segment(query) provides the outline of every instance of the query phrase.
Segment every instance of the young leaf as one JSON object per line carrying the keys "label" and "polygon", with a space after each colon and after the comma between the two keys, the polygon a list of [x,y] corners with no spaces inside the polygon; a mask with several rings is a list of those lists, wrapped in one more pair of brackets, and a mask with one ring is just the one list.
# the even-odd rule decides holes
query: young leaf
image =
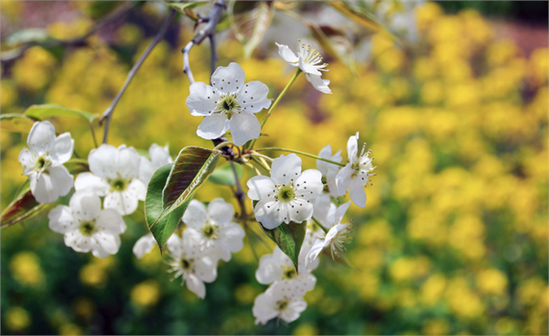
{"label": "young leaf", "polygon": [[305,237],[306,229],[306,222],[300,223],[291,222],[288,224],[282,223],[281,225],[271,230],[265,229],[262,225],[262,227],[265,232],[292,261],[298,272],[298,268],[299,254]]}
{"label": "young leaf", "polygon": [[28,108],[25,112],[25,116],[41,120],[45,118],[51,117],[62,116],[74,116],[81,117],[85,119],[90,123],[97,118],[96,114],[71,109],[58,105],[46,104],[41,105],[33,105]]}
{"label": "young leaf", "polygon": [[[166,171],[156,172],[149,185],[147,200],[156,204],[146,205],[146,211],[147,223],[161,250],[169,237],[175,229],[180,219],[188,204],[197,190],[213,171],[222,153],[216,150],[215,151],[199,147],[186,147],[181,150],[172,167],[164,183],[161,181]],[[158,193],[160,188],[163,188],[159,197]]]}
{"label": "young leaf", "polygon": [[376,32],[382,32],[387,34],[391,37],[395,38],[395,36],[388,31],[386,27],[380,23],[372,12],[360,6],[358,6],[350,1],[333,1],[328,3],[344,15],[349,18],[361,25]]}
{"label": "young leaf", "polygon": [[[215,169],[208,179],[210,181],[217,184],[231,186],[235,186],[236,184],[234,173],[230,165],[225,166],[220,168]],[[235,164],[235,169],[239,180],[243,174],[243,170],[241,166]]]}
{"label": "young leaf", "polygon": [[32,126],[32,124],[37,120],[30,117],[26,116],[22,114],[12,113],[6,113],[4,114],[0,114],[0,128],[12,132],[28,132]]}
{"label": "young leaf", "polygon": [[322,49],[342,63],[356,76],[356,69],[353,54],[353,47],[349,38],[341,31],[329,26],[319,26],[314,23],[307,23],[310,29],[314,38],[318,41],[322,48]]}
{"label": "young leaf", "polygon": [[232,26],[236,36],[244,45],[244,52],[245,58],[249,58],[252,54],[254,50],[258,47],[271,23],[274,15],[275,9],[272,1],[257,1],[243,4],[247,7],[254,7],[240,13],[232,7],[229,8],[230,16],[233,22]]}
{"label": "young leaf", "polygon": [[145,216],[147,224],[156,240],[161,250],[166,241],[167,241],[176,228],[183,214],[184,208],[182,207],[171,213],[155,225],[153,225],[160,216],[163,210],[162,205],[162,191],[167,181],[173,164],[167,164],[167,165],[160,167],[153,175],[148,185],[147,193],[145,201]]}
{"label": "young leaf", "polygon": [[24,191],[20,193],[18,197],[5,209],[4,210],[1,215],[1,227],[2,229],[13,225],[19,222],[32,217],[49,207],[52,204],[46,203],[41,204],[36,201],[31,192],[29,185]]}

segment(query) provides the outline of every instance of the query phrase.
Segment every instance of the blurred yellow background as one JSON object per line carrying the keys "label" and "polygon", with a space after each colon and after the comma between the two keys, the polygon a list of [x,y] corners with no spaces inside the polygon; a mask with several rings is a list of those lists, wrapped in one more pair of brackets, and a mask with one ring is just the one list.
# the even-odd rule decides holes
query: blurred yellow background
{"label": "blurred yellow background", "polygon": [[[490,22],[471,9],[453,15],[445,14],[436,3],[426,3],[416,13],[421,44],[413,50],[403,49],[382,34],[371,36],[371,58],[357,61],[357,78],[343,65],[331,60],[325,77],[331,81],[332,95],[319,95],[300,77],[270,118],[258,145],[292,148],[316,154],[327,144],[346,155],[345,143],[357,131],[372,150],[377,175],[367,190],[367,209],[352,207],[348,217],[353,219],[355,239],[348,256],[358,272],[324,260],[317,272],[317,287],[305,297],[309,307],[299,320],[289,325],[254,327],[251,309],[254,297],[264,290],[253,277],[257,264],[248,245],[229,263],[221,265],[219,278],[211,286],[203,303],[176,281],[172,284],[157,250],[142,260],[134,259],[130,247],[147,230],[140,210],[126,219],[129,229],[123,236],[121,252],[104,260],[76,253],[63,244],[61,236],[49,231],[45,212],[27,223],[2,230],[2,333],[163,333],[416,334],[547,334],[548,312],[548,87],[549,51],[540,47],[527,56],[513,41],[496,38]],[[99,38],[92,36],[90,46],[65,53],[61,60],[39,47],[32,47],[1,80],[1,113],[21,113],[32,103],[52,103],[98,114],[103,112],[124,82],[129,66]],[[166,42],[160,43],[137,74],[114,113],[109,143],[147,149],[152,143],[169,144],[172,157],[185,145],[212,146],[194,134],[201,118],[192,117],[185,105],[189,84],[181,69],[183,60],[179,50],[193,35],[183,27],[175,49]],[[276,58],[243,60],[241,44],[228,38],[219,45],[220,66],[236,60],[244,68],[247,80],[260,80],[270,87],[269,97],[274,99],[292,76],[283,60]],[[10,131],[7,124],[1,128],[1,204],[3,210],[26,178],[17,159],[31,124]],[[52,120],[59,132],[71,131],[76,151],[83,158],[94,147],[88,125],[82,120],[62,117]],[[135,46],[134,63],[151,41],[138,25],[126,24],[115,30],[115,41],[121,46]],[[90,19],[81,18],[67,22],[54,22],[46,28],[52,36],[65,39],[80,36],[93,24]],[[191,63],[196,80],[209,81],[209,49],[203,45],[192,50]],[[207,182],[196,197],[206,202],[220,196],[230,199],[231,190]],[[4,13],[17,13],[19,3],[2,1],[0,7]],[[315,160],[304,158],[306,168],[315,168]],[[256,241],[258,251],[266,252]]]}

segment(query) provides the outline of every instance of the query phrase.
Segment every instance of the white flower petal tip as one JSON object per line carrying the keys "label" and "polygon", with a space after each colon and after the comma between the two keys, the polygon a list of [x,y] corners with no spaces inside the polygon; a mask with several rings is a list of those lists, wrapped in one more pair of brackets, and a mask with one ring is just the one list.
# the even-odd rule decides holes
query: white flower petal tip
{"label": "white flower petal tip", "polygon": [[74,182],[73,177],[63,165],[66,162],[71,158],[73,152],[74,142],[69,133],[64,133],[56,137],[55,128],[51,122],[47,121],[43,121],[34,123],[29,134],[27,141],[28,148],[23,148],[19,156],[19,161],[23,167],[23,173],[29,178],[31,192],[38,203],[48,203],[55,202],[59,197],[67,195],[72,188]]}
{"label": "white flower petal tip", "polygon": [[192,84],[190,88],[190,94],[186,101],[187,106],[193,116],[205,117],[197,129],[197,135],[205,139],[214,139],[224,135],[229,129],[236,145],[242,145],[250,140],[259,138],[260,126],[254,114],[270,107],[271,102],[267,97],[269,90],[266,85],[258,81],[245,82],[245,75],[243,69],[236,63],[230,63],[228,67],[218,67],[211,78],[212,86],[197,82]]}
{"label": "white flower petal tip", "polygon": [[[265,292],[261,294],[255,299],[253,309],[253,314],[256,319],[256,324],[260,324],[264,325],[272,319],[277,318],[287,323],[297,320],[302,312],[306,309],[307,305],[305,301],[302,297],[304,293],[296,288],[303,285],[298,281],[277,281],[270,286]],[[315,279],[312,286],[314,286]]]}
{"label": "white flower petal tip", "polygon": [[311,218],[313,211],[313,201],[322,194],[323,187],[322,180],[322,174],[317,170],[311,169],[301,172],[301,160],[296,154],[290,154],[286,156],[282,155],[273,161],[271,171],[271,177],[259,176],[252,177],[247,183],[249,189],[248,193],[248,197],[257,202],[254,208],[254,212],[257,220],[267,229],[273,229],[284,223],[288,224],[291,222],[301,223]]}

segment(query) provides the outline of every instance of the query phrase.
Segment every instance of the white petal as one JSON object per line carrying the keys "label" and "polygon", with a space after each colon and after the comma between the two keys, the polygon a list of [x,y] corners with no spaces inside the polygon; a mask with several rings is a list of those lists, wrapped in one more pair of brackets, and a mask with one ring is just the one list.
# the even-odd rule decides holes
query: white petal
{"label": "white petal", "polygon": [[211,78],[211,82],[213,87],[225,93],[237,92],[239,88],[243,87],[245,80],[245,75],[243,69],[236,63],[232,62],[226,67],[218,67],[214,73]]}
{"label": "white petal", "polygon": [[229,121],[225,115],[214,115],[205,117],[198,127],[197,131],[197,135],[203,138],[208,140],[215,139],[223,135],[228,130],[229,126]]}
{"label": "white petal", "polygon": [[156,169],[166,164],[174,162],[173,161],[171,157],[170,157],[168,145],[164,146],[160,146],[156,144],[152,144],[149,149],[149,152],[150,160],[153,164],[153,165]]}
{"label": "white petal", "polygon": [[351,181],[349,189],[349,194],[353,203],[362,208],[364,208],[366,204],[366,194],[364,188],[360,182],[360,180],[355,179]]}
{"label": "white petal", "polygon": [[265,84],[259,81],[252,81],[247,83],[241,88],[237,94],[237,100],[239,104],[244,111],[248,113],[255,113],[259,112],[263,109],[269,108],[271,104],[271,100],[267,98],[268,93],[270,89]]}
{"label": "white petal", "polygon": [[132,250],[135,256],[140,260],[143,256],[151,251],[156,243],[154,239],[152,234],[148,234],[140,238],[134,245]]}
{"label": "white petal", "polygon": [[345,214],[349,207],[351,202],[348,202],[338,207],[334,215],[333,221],[332,221],[334,225],[340,224],[342,221]]}
{"label": "white petal", "polygon": [[322,240],[318,239],[312,246],[306,258],[306,267],[308,267],[313,263],[314,263],[318,256],[322,251],[325,247],[325,245],[324,240]]}
{"label": "white petal", "polygon": [[351,167],[351,163],[348,163],[347,165],[340,170],[336,177],[336,184],[340,195],[344,195],[349,187],[353,170]]}
{"label": "white petal", "polygon": [[270,199],[259,200],[254,209],[255,214],[256,218],[264,228],[269,229],[273,229],[279,226],[284,221],[284,217],[287,217],[287,207],[281,207],[282,203]]}
{"label": "white petal", "polygon": [[348,139],[347,148],[348,155],[348,159],[350,163],[357,161],[358,150],[358,146],[359,132],[357,132],[356,135],[352,136]]}
{"label": "white petal", "polygon": [[293,153],[286,155],[282,155],[278,158],[274,159],[272,164],[271,171],[271,175],[273,180],[275,184],[280,184],[287,185],[297,178],[301,172],[302,159]]}
{"label": "white petal", "polygon": [[100,212],[96,222],[96,225],[103,231],[109,234],[113,235],[117,235],[121,234],[126,230],[126,226],[124,221],[122,217],[118,211],[114,209],[105,209]]}
{"label": "white petal", "polygon": [[192,274],[190,274],[185,276],[186,284],[187,288],[198,296],[199,298],[204,299],[206,294],[206,290],[204,284],[199,278]]}
{"label": "white petal", "polygon": [[132,179],[132,180],[129,184],[126,191],[129,195],[133,195],[133,197],[139,200],[144,201],[146,197],[147,190],[147,186],[141,180],[137,179]]}
{"label": "white petal", "polygon": [[127,147],[123,145],[117,149],[116,164],[116,171],[118,176],[124,178],[137,178],[139,174],[139,165],[141,161],[141,158],[137,151],[132,147]]}
{"label": "white petal", "polygon": [[190,93],[186,100],[186,104],[190,111],[191,115],[196,116],[207,116],[214,112],[217,106],[215,102],[219,100],[220,95],[218,90],[216,90],[212,87],[202,82],[196,82],[190,85]]}
{"label": "white petal", "polygon": [[261,128],[260,124],[256,116],[250,114],[244,113],[240,113],[232,116],[232,117],[229,123],[233,142],[235,145],[239,146],[243,145],[250,140],[258,138],[260,134]]}
{"label": "white petal", "polygon": [[[320,160],[316,160],[318,170],[323,174],[321,175],[327,176],[334,171],[337,172],[339,168],[337,165],[327,162]],[[318,156],[327,159],[337,162],[342,162],[341,154],[340,156],[341,150],[332,156],[332,150],[330,145],[326,145],[319,153]]]}
{"label": "white petal", "polygon": [[77,219],[84,220],[94,220],[98,217],[101,210],[101,202],[98,196],[93,193],[80,191],[73,194],[70,200],[70,206]]}
{"label": "white petal", "polygon": [[182,217],[184,223],[188,226],[196,229],[200,231],[205,224],[206,224],[207,220],[207,214],[206,207],[202,203],[198,201],[193,199],[189,204]]}
{"label": "white petal", "polygon": [[261,284],[267,285],[272,283],[277,280],[281,280],[283,275],[282,265],[278,263],[275,257],[273,252],[273,254],[267,254],[261,257],[258,268],[255,274],[257,281]]}
{"label": "white petal", "polygon": [[219,243],[222,248],[233,253],[240,251],[243,247],[243,240],[245,236],[245,233],[241,226],[235,223],[227,223],[223,228],[219,235],[220,236]]}
{"label": "white petal", "polygon": [[34,169],[35,167],[36,158],[34,154],[27,148],[23,148],[20,153],[18,159],[22,166],[23,166],[23,170],[25,175],[30,175]]}
{"label": "white petal", "polygon": [[292,322],[296,320],[300,317],[301,312],[302,312],[306,309],[307,305],[305,301],[301,298],[299,298],[294,301],[290,302],[288,306],[280,315],[281,320],[282,320],[288,323]]}
{"label": "white petal", "polygon": [[100,196],[104,196],[110,188],[110,187],[106,180],[91,173],[85,172],[87,173],[82,173],[78,175],[74,183],[76,191],[88,191],[93,192]]}
{"label": "white petal", "polygon": [[338,187],[337,188],[336,178],[339,171],[335,169],[335,171],[329,173],[326,177],[326,183],[327,183],[330,194],[332,197],[336,197],[343,196],[344,192],[343,194],[340,193]]}
{"label": "white petal", "polygon": [[51,177],[49,174],[43,173],[37,178],[35,177],[30,179],[30,188],[33,195],[37,202],[42,203],[49,203],[53,202],[57,200],[59,196],[56,190]]}
{"label": "white petal", "polygon": [[166,245],[169,251],[174,257],[174,258],[178,259],[181,257],[183,249],[183,243],[181,238],[175,234],[174,235],[173,233],[167,241]]}
{"label": "white petal", "polygon": [[92,252],[94,256],[102,258],[106,257],[110,254],[116,254],[118,251],[121,243],[120,239],[118,235],[111,235],[104,232],[99,232],[93,235],[93,236],[100,248],[95,247]]}
{"label": "white petal", "polygon": [[331,90],[328,85],[331,84],[329,80],[322,79],[320,75],[316,75],[306,74],[305,76],[307,80],[311,83],[314,88],[320,92],[327,94],[332,94]]}
{"label": "white petal", "polygon": [[99,147],[91,150],[88,159],[90,170],[94,175],[104,178],[108,178],[112,179],[117,178],[116,164],[118,156],[118,151],[114,146],[103,144]]}
{"label": "white petal", "polygon": [[49,222],[49,226],[52,231],[64,234],[71,231],[76,230],[78,227],[77,223],[74,218],[71,209],[67,206],[59,205],[50,211],[48,215]]}
{"label": "white petal", "polygon": [[329,215],[331,209],[336,207],[331,201],[329,194],[323,194],[317,198],[314,202],[314,209],[313,216],[325,226],[327,225],[328,217],[328,213]]}
{"label": "white petal", "polygon": [[309,200],[313,200],[321,195],[324,187],[322,183],[322,175],[319,170],[313,169],[308,169],[303,172],[295,181],[295,186],[296,194]]}
{"label": "white petal", "polygon": [[66,233],[64,237],[64,241],[66,246],[70,247],[74,250],[78,252],[89,252],[92,247],[92,243],[90,238],[83,236],[80,232],[76,231],[71,231],[73,232]]}
{"label": "white petal", "polygon": [[221,198],[217,198],[210,202],[207,209],[208,215],[211,221],[216,224],[219,225],[227,224],[231,222],[233,218],[234,214],[234,210],[232,205],[226,202]]}
{"label": "white petal", "polygon": [[47,121],[40,122],[35,122],[32,127],[29,133],[27,141],[28,146],[34,153],[39,154],[43,153],[50,150],[54,143],[56,135],[55,132],[55,128],[51,122]]}
{"label": "white petal", "polygon": [[104,202],[104,208],[109,209],[114,209],[118,211],[122,215],[128,215],[132,213],[137,209],[138,204],[138,200],[132,193],[128,193],[127,190],[122,192],[116,191],[112,191],[108,193],[105,197]]}
{"label": "white petal", "polygon": [[53,144],[52,151],[52,155],[54,159],[60,164],[64,163],[70,159],[73,153],[74,141],[71,137],[70,133],[66,132],[58,136],[55,140]]}
{"label": "white petal", "polygon": [[276,188],[274,183],[271,178],[261,175],[252,177],[249,181],[248,179],[247,185],[249,189],[247,194],[250,199],[255,200],[259,200],[265,198],[272,198],[276,192]]}
{"label": "white petal", "polygon": [[69,172],[66,167],[62,166],[49,167],[47,170],[51,177],[53,186],[58,196],[66,196],[70,191],[74,185],[74,181],[73,177]]}
{"label": "white petal", "polygon": [[197,277],[201,280],[205,282],[211,283],[216,279],[217,275],[217,270],[216,268],[217,264],[207,257],[202,257],[195,260],[194,271]]}
{"label": "white petal", "polygon": [[278,52],[279,54],[285,61],[294,66],[297,66],[297,63],[299,59],[297,55],[292,52],[290,48],[286,45],[279,44],[275,42],[275,43],[278,47]]}
{"label": "white petal", "polygon": [[[288,209],[290,220],[297,223],[300,223],[307,220],[311,218],[313,213],[313,204],[309,202],[308,203],[306,199],[298,198],[290,202]],[[307,224],[302,224],[305,225]]]}
{"label": "white petal", "polygon": [[139,179],[148,185],[155,171],[155,167],[153,165],[151,161],[144,157],[141,157],[141,161],[139,167]]}
{"label": "white petal", "polygon": [[278,316],[278,312],[275,308],[276,304],[272,295],[272,294],[268,292],[263,293],[256,297],[254,301],[253,310],[252,308],[253,315],[256,319],[256,324],[260,322],[263,326],[270,320]]}
{"label": "white petal", "polygon": [[321,73],[318,69],[318,68],[304,61],[303,57],[299,57],[298,63],[301,70],[306,74],[308,80],[312,83],[308,76],[307,75],[314,75],[311,77],[318,77],[320,80]]}

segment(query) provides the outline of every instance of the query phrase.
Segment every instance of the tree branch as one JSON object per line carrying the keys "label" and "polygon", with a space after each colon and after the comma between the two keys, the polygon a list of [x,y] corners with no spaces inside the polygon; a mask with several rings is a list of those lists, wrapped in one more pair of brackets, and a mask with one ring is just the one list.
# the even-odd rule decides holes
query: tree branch
{"label": "tree branch", "polygon": [[205,38],[209,38],[212,50],[211,55],[212,75],[215,70],[217,59],[217,55],[215,47],[216,46],[215,39],[215,33],[217,25],[225,8],[225,0],[217,0],[214,5],[214,6],[206,17],[199,19],[199,23],[206,23],[206,24],[182,50],[183,56],[183,71],[188,77],[191,84],[194,83],[194,78],[190,67],[189,58],[189,54],[194,45],[200,45]]}
{"label": "tree branch", "polygon": [[162,26],[151,43],[145,51],[140,58],[134,65],[130,71],[123,86],[118,93],[112,102],[110,106],[106,109],[101,118],[99,122],[100,126],[105,122],[104,131],[103,143],[107,142],[108,133],[110,124],[114,110],[119,101],[130,83],[135,75],[150,53],[158,43],[162,39],[175,15],[175,11],[171,10],[168,16],[165,20]]}
{"label": "tree branch", "polygon": [[24,44],[18,48],[0,53],[0,62],[4,65],[15,61],[24,55],[27,50],[34,46],[42,46],[48,48],[62,45],[65,46],[82,46],[86,45],[86,39],[103,27],[121,17],[136,5],[134,2],[128,2],[116,10],[97,22],[98,23],[82,36],[68,40],[54,40],[46,43],[30,42]]}

